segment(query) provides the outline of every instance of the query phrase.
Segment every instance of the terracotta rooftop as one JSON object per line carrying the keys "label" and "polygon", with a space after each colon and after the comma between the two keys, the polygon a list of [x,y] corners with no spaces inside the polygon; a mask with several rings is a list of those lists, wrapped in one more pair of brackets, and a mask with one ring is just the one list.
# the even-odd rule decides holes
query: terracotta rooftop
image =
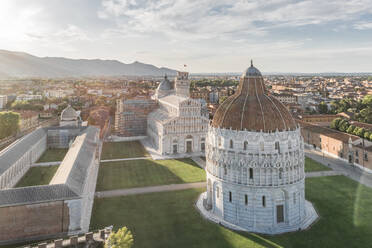
{"label": "terracotta rooftop", "polygon": [[292,130],[296,129],[297,125],[292,116],[284,105],[274,97],[269,95],[265,87],[263,78],[260,72],[252,64],[242,75],[238,89],[235,94],[231,96],[220,105],[215,114],[212,123],[213,127],[237,130],[242,130],[272,132],[277,131]]}

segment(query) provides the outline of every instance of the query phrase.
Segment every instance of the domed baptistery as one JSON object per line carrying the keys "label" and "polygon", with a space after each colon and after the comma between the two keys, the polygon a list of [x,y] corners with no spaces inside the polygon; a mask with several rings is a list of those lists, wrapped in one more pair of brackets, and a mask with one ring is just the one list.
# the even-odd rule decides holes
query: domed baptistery
{"label": "domed baptistery", "polygon": [[283,104],[267,93],[262,75],[252,64],[241,77],[237,92],[226,100],[217,110],[210,125],[207,137],[206,154],[207,191],[199,197],[197,205],[202,214],[209,219],[233,229],[262,233],[273,234],[305,229],[316,220],[318,216],[311,203],[305,200],[304,146],[299,127]]}

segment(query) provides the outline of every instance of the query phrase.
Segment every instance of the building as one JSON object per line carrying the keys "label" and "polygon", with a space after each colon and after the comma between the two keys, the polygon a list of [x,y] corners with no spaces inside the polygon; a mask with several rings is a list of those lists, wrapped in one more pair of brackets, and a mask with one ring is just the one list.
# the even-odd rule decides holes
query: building
{"label": "building", "polygon": [[38,100],[42,100],[42,95],[33,95],[25,94],[21,94],[17,96],[16,99],[18,101],[23,101]]}
{"label": "building", "polygon": [[[56,128],[40,128],[25,136],[0,152],[0,244],[18,243],[33,240],[43,240],[68,235],[73,235],[87,232],[89,227],[100,158],[101,145],[98,136],[100,130],[94,127],[76,128],[54,127]],[[70,148],[51,181],[48,185],[13,188],[17,183],[34,164],[48,147]]]}
{"label": "building", "polygon": [[300,120],[305,122],[312,123],[324,126],[329,126],[333,120],[341,117],[338,115],[331,115],[325,114],[322,114],[318,115],[303,115],[299,116],[299,118]]}
{"label": "building", "polygon": [[116,107],[117,105],[115,116],[115,131],[117,135],[124,136],[146,136],[148,114],[158,107],[156,101],[150,98],[146,97],[139,97],[134,99],[121,99],[117,100]]}
{"label": "building", "polygon": [[311,148],[321,151],[325,154],[348,163],[351,166],[357,167],[367,172],[372,173],[372,142],[368,141],[357,136],[335,130],[330,128],[324,127],[301,121],[297,121],[301,126],[301,132],[305,143]]}
{"label": "building", "polygon": [[158,102],[159,108],[149,114],[147,124],[147,131],[148,139],[153,148],[161,155],[174,154],[180,154],[200,152],[205,152],[205,140],[209,121],[207,108],[204,100],[190,98],[189,89],[190,85],[187,72],[178,72],[174,85],[174,90],[171,82],[166,77],[159,85],[153,98]]}
{"label": "building", "polygon": [[297,97],[296,95],[285,93],[278,93],[280,94],[274,93],[273,96],[277,98],[280,102],[289,104],[296,103],[298,102]]}
{"label": "building", "polygon": [[62,98],[73,95],[74,94],[74,90],[72,89],[50,89],[52,90],[48,90],[45,94],[46,97],[53,98]]}
{"label": "building", "polygon": [[80,111],[77,111],[74,109],[69,105],[61,112],[60,121],[60,126],[80,126],[81,124]]}
{"label": "building", "polygon": [[6,107],[7,101],[7,96],[5,95],[0,95],[0,109],[4,109]]}
{"label": "building", "polygon": [[236,230],[271,234],[275,234],[298,230],[306,228],[317,219],[317,215],[311,203],[305,200],[304,144],[301,136],[300,129],[284,105],[267,93],[261,73],[252,64],[241,76],[239,87],[235,94],[224,101],[217,110],[209,127],[206,145],[207,192],[203,193],[198,199],[197,206],[203,215],[210,220]]}

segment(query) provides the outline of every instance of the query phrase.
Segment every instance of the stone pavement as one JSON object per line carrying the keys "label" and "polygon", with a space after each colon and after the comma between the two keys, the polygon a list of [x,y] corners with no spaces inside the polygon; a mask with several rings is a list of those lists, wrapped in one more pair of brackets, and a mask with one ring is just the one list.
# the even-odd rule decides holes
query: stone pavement
{"label": "stone pavement", "polygon": [[306,178],[317,177],[327,176],[344,175],[342,172],[338,171],[316,171],[314,172],[309,172],[305,173]]}
{"label": "stone pavement", "polygon": [[126,158],[114,159],[110,159],[102,160],[99,162],[112,162],[121,161],[136,160],[150,159],[150,157],[136,157],[134,158]]}
{"label": "stone pavement", "polygon": [[312,159],[333,169],[333,171],[339,172],[344,175],[368,187],[372,188],[372,174],[363,171],[357,167],[353,165],[336,158],[334,158],[326,154],[324,154],[320,151],[318,151],[310,149],[305,149],[305,152],[306,156]]}
{"label": "stone pavement", "polygon": [[172,191],[189,189],[194,188],[199,188],[206,187],[206,183],[204,182],[199,182],[195,183],[176,184],[166,185],[154,186],[146,187],[142,187],[126,189],[122,189],[106,191],[96,192],[95,195],[96,198],[103,198],[110,197],[123,196],[139,194],[144,194],[148,193],[161,192]]}
{"label": "stone pavement", "polygon": [[47,162],[33,163],[31,167],[44,166],[60,165],[62,162],[63,161],[55,161],[51,162]]}

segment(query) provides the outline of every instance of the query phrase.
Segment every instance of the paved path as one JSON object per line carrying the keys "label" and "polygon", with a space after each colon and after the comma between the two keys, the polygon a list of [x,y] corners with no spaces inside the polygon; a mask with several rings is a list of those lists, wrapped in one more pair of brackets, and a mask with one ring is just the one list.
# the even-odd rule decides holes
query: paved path
{"label": "paved path", "polygon": [[306,156],[333,169],[333,171],[339,172],[344,175],[362,184],[371,188],[372,188],[372,174],[365,172],[358,168],[350,164],[339,159],[334,158],[319,151],[313,150],[305,149]]}
{"label": "paved path", "polygon": [[338,171],[316,171],[314,172],[309,172],[305,173],[306,178],[317,177],[327,176],[344,175],[342,172]]}
{"label": "paved path", "polygon": [[194,188],[199,188],[206,187],[206,183],[204,182],[199,182],[195,183],[175,184],[167,185],[153,186],[147,187],[143,187],[126,189],[122,189],[106,191],[96,192],[95,195],[98,198],[114,197],[119,196],[123,196],[139,194],[144,194],[148,193],[161,192],[172,191],[189,189]]}
{"label": "paved path", "polygon": [[32,167],[42,166],[46,166],[59,165],[63,162],[61,161],[55,161],[51,162],[44,162],[36,163],[32,164]]}
{"label": "paved path", "polygon": [[136,160],[150,159],[152,157],[137,157],[133,158],[128,158],[112,159],[100,160],[100,162],[112,162],[121,161]]}

